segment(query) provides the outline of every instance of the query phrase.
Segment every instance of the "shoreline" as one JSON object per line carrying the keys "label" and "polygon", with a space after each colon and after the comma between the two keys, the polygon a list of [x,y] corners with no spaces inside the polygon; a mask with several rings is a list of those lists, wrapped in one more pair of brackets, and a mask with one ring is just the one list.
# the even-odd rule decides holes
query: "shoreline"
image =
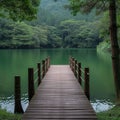
{"label": "shoreline", "polygon": [[[98,117],[98,120],[120,120],[120,105],[117,105],[111,109],[107,111],[96,113],[97,117]],[[13,120],[11,119],[20,120],[22,119],[22,114],[16,114],[10,113],[5,110],[1,110],[0,108],[0,119],[4,120],[8,119],[6,120]]]}

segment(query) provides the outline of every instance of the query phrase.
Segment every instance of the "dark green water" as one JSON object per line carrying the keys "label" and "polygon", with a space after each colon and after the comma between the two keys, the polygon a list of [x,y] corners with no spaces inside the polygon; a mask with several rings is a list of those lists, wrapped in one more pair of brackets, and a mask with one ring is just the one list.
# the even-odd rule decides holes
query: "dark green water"
{"label": "dark green water", "polygon": [[91,102],[93,106],[96,111],[102,111],[108,109],[113,105],[116,98],[115,97],[115,91],[113,78],[112,71],[112,67],[111,58],[110,54],[98,54],[95,49],[37,49],[27,50],[23,49],[25,50],[0,50],[0,104],[1,108],[5,108],[9,111],[13,112],[14,108],[14,101],[13,97],[14,91],[14,77],[15,75],[19,75],[21,76],[22,96],[22,104],[25,110],[28,102],[27,99],[27,71],[28,67],[32,67],[36,68],[36,64],[48,56],[50,56],[51,60],[51,64],[68,64],[68,60],[69,56],[72,56],[82,63],[82,67],[89,67],[90,69],[90,84],[91,98]]}

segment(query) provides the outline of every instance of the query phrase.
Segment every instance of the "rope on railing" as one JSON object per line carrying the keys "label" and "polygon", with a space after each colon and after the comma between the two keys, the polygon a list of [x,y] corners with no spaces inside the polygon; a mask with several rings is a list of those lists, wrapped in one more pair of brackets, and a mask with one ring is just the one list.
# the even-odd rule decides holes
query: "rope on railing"
{"label": "rope on railing", "polygon": [[[78,81],[81,85],[84,81],[84,91],[88,99],[90,100],[90,96],[89,83],[89,68],[86,68],[82,69],[81,65],[82,64],[78,62],[75,58],[71,57],[70,56],[69,61],[70,67],[73,72],[75,76],[78,80]],[[82,75],[83,73],[84,77],[83,79]]]}

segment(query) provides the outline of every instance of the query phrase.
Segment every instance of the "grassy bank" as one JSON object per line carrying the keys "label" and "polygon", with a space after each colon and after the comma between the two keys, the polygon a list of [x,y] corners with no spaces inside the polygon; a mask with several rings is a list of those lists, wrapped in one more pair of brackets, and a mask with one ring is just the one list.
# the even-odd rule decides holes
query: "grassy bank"
{"label": "grassy bank", "polygon": [[120,105],[116,106],[110,110],[103,112],[97,113],[98,120],[120,120]]}
{"label": "grassy bank", "polygon": [[21,120],[21,115],[18,115],[6,112],[5,110],[0,110],[0,120]]}

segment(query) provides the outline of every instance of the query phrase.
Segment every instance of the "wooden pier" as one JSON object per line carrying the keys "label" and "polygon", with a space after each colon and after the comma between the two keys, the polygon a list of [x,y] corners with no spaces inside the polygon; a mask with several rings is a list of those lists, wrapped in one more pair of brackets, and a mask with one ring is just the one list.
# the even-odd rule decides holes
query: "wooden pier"
{"label": "wooden pier", "polygon": [[63,120],[61,119],[68,120],[97,120],[96,114],[95,113],[90,103],[78,81],[74,74],[68,65],[51,65],[48,71],[42,80],[41,84],[39,85],[37,90],[36,90],[35,94],[30,101],[29,105],[27,109],[23,115],[22,120]]}

